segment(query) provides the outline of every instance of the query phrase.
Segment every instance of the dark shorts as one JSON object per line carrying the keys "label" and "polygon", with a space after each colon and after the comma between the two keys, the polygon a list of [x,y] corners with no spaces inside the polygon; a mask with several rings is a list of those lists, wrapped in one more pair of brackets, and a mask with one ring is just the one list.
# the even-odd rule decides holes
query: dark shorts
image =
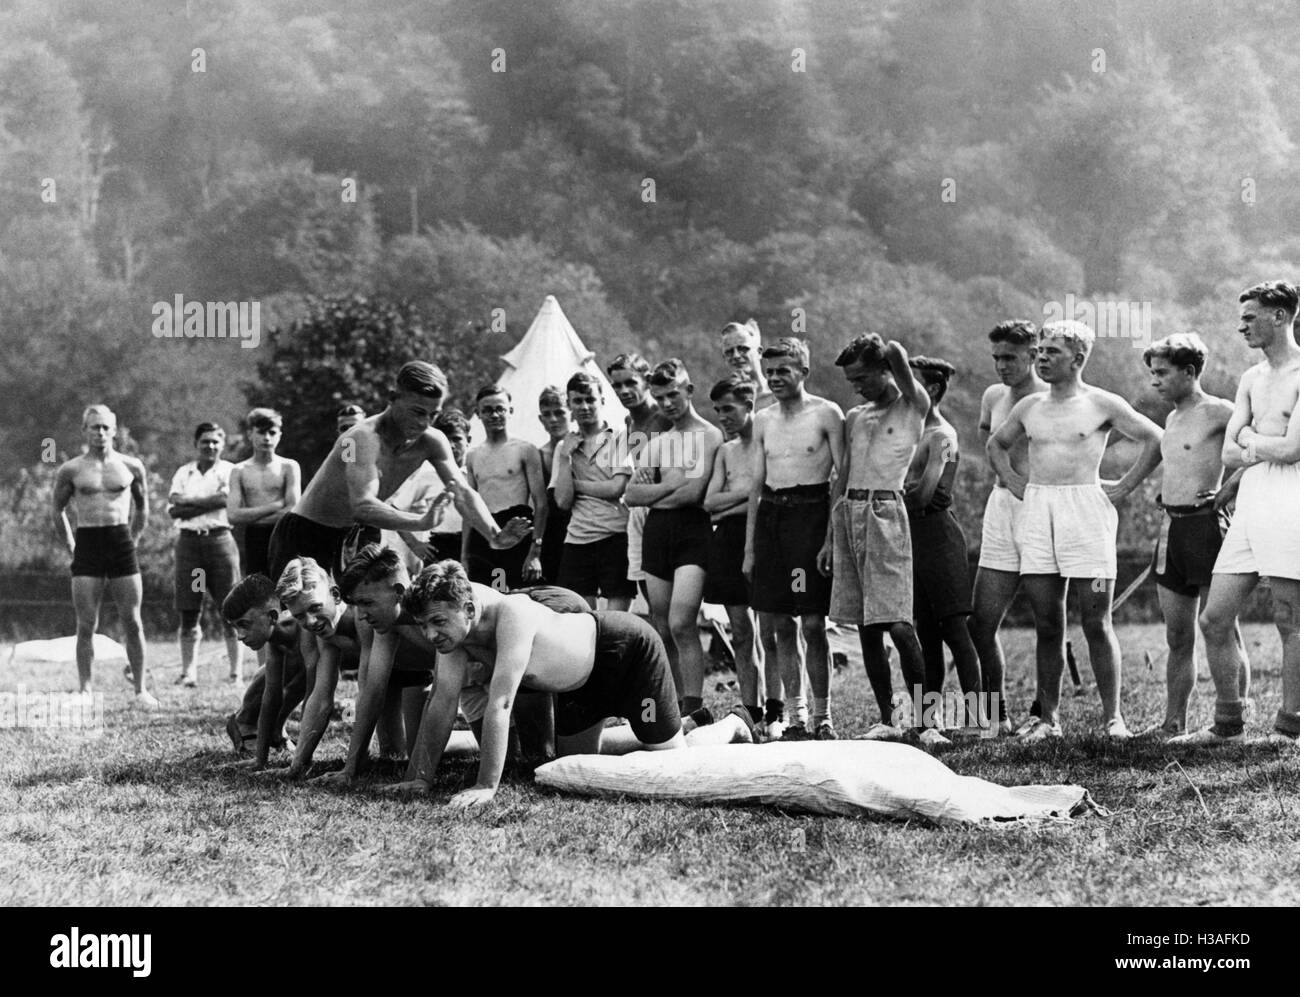
{"label": "dark shorts", "polygon": [[330,527],[293,513],[286,513],[274,527],[269,546],[269,578],[276,583],[289,561],[299,557],[311,557],[337,580],[342,571],[342,554],[344,543],[351,531],[351,527]]}
{"label": "dark shorts", "polygon": [[242,576],[247,577],[253,574],[260,574],[278,580],[270,574],[270,541],[276,525],[249,524],[244,529],[244,541],[242,565]]}
{"label": "dark shorts", "polygon": [[1167,513],[1163,516],[1161,530],[1153,557],[1153,576],[1158,584],[1178,594],[1193,597],[1199,594],[1200,589],[1210,585],[1214,568],[1223,540],[1217,517],[1211,506],[1203,511],[1189,515],[1173,517]]}
{"label": "dark shorts", "polygon": [[[544,534],[541,561],[544,580],[558,585],[567,532],[572,512],[560,508],[554,499],[554,489],[548,489],[548,512],[547,527]],[[624,572],[626,576],[626,549],[623,556],[625,564]],[[626,537],[624,537],[624,547],[626,547]]]}
{"label": "dark shorts", "polygon": [[912,545],[914,616],[918,623],[927,619],[937,622],[954,615],[972,613],[972,590],[965,534],[949,509],[910,514],[909,523]]}
{"label": "dark shorts", "polygon": [[402,638],[399,633],[389,684],[389,688],[425,687],[433,683],[435,655]]}
{"label": "dark shorts", "polygon": [[124,525],[77,528],[74,538],[74,553],[70,571],[73,576],[86,576],[102,578],[126,577],[140,573],[135,544],[128,526]]}
{"label": "dark shorts", "polygon": [[[485,537],[471,527],[465,567],[471,581],[490,586],[502,592],[523,586],[523,570],[531,545],[531,537],[526,537],[513,547],[501,550],[493,549]],[[533,517],[531,506],[519,505],[492,514],[497,526],[502,527],[513,518],[522,517],[532,521]]]}
{"label": "dark shorts", "polygon": [[749,605],[750,599],[749,585],[742,572],[746,534],[747,517],[743,515],[733,515],[720,520],[714,527],[710,543],[707,569],[708,573],[704,590],[704,601],[725,606]]}
{"label": "dark shorts", "polygon": [[618,533],[594,542],[581,544],[565,543],[559,569],[559,585],[576,592],[613,598],[633,599],[637,593],[635,583],[628,579],[627,533]]}
{"label": "dark shorts", "polygon": [[709,547],[712,529],[708,513],[698,506],[670,509],[651,508],[646,519],[642,540],[641,568],[646,574],[670,581],[679,567],[696,566],[707,570]]}
{"label": "dark shorts", "polygon": [[755,552],[751,604],[756,611],[788,615],[827,615],[830,607],[832,581],[817,570],[816,558],[826,539],[829,520],[829,483],[774,490],[764,487],[756,515],[754,548]]}
{"label": "dark shorts", "polygon": [[555,728],[557,736],[574,736],[599,724],[609,717],[622,717],[628,720],[638,740],[645,744],[663,744],[679,732],[681,724],[667,652],[659,636],[649,624],[631,613],[613,611],[592,613],[596,623],[595,661],[588,681],[580,689],[556,695]]}
{"label": "dark shorts", "polygon": [[462,533],[433,533],[429,535],[428,543],[435,549],[437,560],[449,560],[460,561],[462,549]]}
{"label": "dark shorts", "polygon": [[182,530],[176,540],[174,575],[174,608],[180,611],[201,611],[205,594],[210,596],[218,609],[239,577],[239,558],[237,545],[230,529],[226,528],[203,534]]}

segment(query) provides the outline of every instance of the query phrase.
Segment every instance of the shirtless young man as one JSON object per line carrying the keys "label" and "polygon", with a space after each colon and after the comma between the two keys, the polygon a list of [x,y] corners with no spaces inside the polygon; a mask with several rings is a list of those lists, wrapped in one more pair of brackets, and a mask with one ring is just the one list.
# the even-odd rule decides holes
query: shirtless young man
{"label": "shirtless young man", "polygon": [[[965,533],[950,509],[960,454],[958,434],[939,409],[956,368],[940,358],[911,357],[910,366],[930,396],[931,405],[903,487],[912,546],[913,618],[924,661],[927,688],[937,693],[942,691],[945,670],[944,645],[951,651],[960,687],[967,701],[954,721],[969,734],[996,736],[988,721],[989,711],[981,705],[981,668],[967,624],[972,607],[970,574]],[[965,705],[975,706],[974,715]]]}
{"label": "shirtless young man", "polygon": [[734,372],[755,383],[754,411],[759,410],[775,403],[776,399],[765,381],[761,368],[761,333],[756,322],[752,318],[743,324],[732,322],[725,325],[719,338],[724,359]]}
{"label": "shirtless young man", "polygon": [[[83,412],[83,432],[88,452],[64,463],[56,474],[53,497],[53,523],[56,540],[72,554],[71,587],[77,622],[76,654],[81,694],[92,692],[93,641],[100,606],[106,587],[116,606],[123,628],[130,671],[135,687],[134,705],[146,709],[157,708],[158,702],[146,688],[146,664],[141,615],[142,581],[135,546],[148,518],[148,490],[146,469],[137,458],[118,453],[112,447],[117,429],[115,414],[105,405],[91,405]],[[65,511],[70,502],[75,512],[77,524],[75,537]]]}
{"label": "shirtless young man", "polygon": [[[387,789],[395,793],[428,791],[452,727],[463,690],[475,692],[483,704],[481,754],[477,784],[453,796],[449,804],[464,809],[489,802],[497,792],[506,756],[509,717],[520,688],[556,693],[555,725],[557,754],[612,752],[753,741],[752,724],[735,712],[684,737],[665,647],[652,627],[634,614],[619,612],[558,613],[523,594],[505,594],[469,581],[458,563],[447,560],[423,569],[402,603],[437,648],[439,659],[434,692],[430,698],[406,780]],[[608,717],[626,717],[631,727],[605,728]]]}
{"label": "shirtless young man", "polygon": [[[1006,708],[1005,661],[998,631],[1021,582],[1019,521],[1023,504],[1002,479],[996,478],[984,511],[980,549],[973,594],[973,612],[968,625],[980,661],[983,692],[997,697],[996,716],[990,710],[989,721],[998,723],[1000,734],[1011,734],[1012,726]],[[990,435],[999,428],[1015,405],[1027,396],[1048,390],[1033,368],[1037,345],[1037,331],[1032,321],[1012,320],[998,324],[988,335],[999,383],[989,386],[982,395],[979,428],[985,446]],[[1022,438],[1010,452],[1011,465],[1018,475],[1028,474],[1028,442]]]}
{"label": "shirtless young man", "polygon": [[296,506],[301,493],[301,468],[296,460],[279,456],[276,451],[281,438],[282,420],[280,413],[271,408],[254,408],[245,419],[254,455],[235,466],[231,474],[227,513],[231,525],[244,527],[243,575],[260,574],[270,576],[269,547],[272,532],[284,513]]}
{"label": "shirtless young man", "polygon": [[[1234,410],[1231,401],[1206,394],[1199,383],[1208,350],[1199,335],[1177,334],[1153,343],[1142,354],[1157,395],[1176,406],[1167,418],[1161,445],[1163,468],[1160,502],[1165,512],[1152,566],[1167,636],[1167,704],[1164,722],[1139,736],[1164,739],[1187,732],[1187,706],[1196,681],[1195,655],[1198,603],[1204,606],[1222,539],[1219,522],[1227,507],[1235,498],[1242,471],[1233,472],[1225,483],[1222,456],[1226,428]],[[1235,631],[1238,651],[1240,699],[1246,701],[1249,685],[1249,663],[1238,626]]]}
{"label": "shirtless young man", "polygon": [[[830,711],[831,662],[825,624],[831,601],[830,563],[830,477],[844,466],[844,417],[837,404],[805,392],[804,383],[810,370],[807,344],[793,337],[782,337],[763,351],[763,372],[778,403],[758,413],[754,420],[754,468],[749,502],[743,571],[751,584],[752,606],[760,615],[760,624],[775,634],[775,653],[778,658],[791,712],[782,740],[836,739]],[[800,621],[807,644],[807,668],[813,695],[813,732],[807,730],[796,618]]]}
{"label": "shirtless young man", "polygon": [[[783,731],[768,732],[766,724],[779,724],[785,705],[779,698],[779,662],[765,662],[743,566],[748,506],[752,486],[753,456],[753,412],[756,383],[737,371],[713,385],[709,395],[723,433],[730,438],[719,447],[703,505],[712,518],[713,532],[710,541],[704,601],[724,606],[729,619],[741,704],[746,708],[755,724],[764,724],[764,735],[779,737]],[[768,670],[775,675],[777,696],[763,701]]]}
{"label": "shirtless young man", "polygon": [[330,572],[340,572],[343,546],[355,523],[381,529],[419,531],[434,528],[444,510],[434,503],[423,513],[401,512],[386,501],[424,460],[430,463],[445,483],[459,512],[499,550],[515,546],[532,528],[526,520],[515,520],[498,529],[481,497],[469,487],[454,461],[445,436],[430,427],[447,392],[446,378],[434,364],[411,360],[399,370],[387,409],[363,420],[336,440],[330,453],[307,487],[297,505],[277,522],[270,544],[271,577],[276,579],[293,556],[310,556]]}
{"label": "shirtless young man", "polygon": [[622,497],[629,508],[649,507],[643,534],[642,562],[652,619],[669,653],[683,713],[700,722],[695,714],[703,708],[704,655],[698,633],[698,616],[703,595],[711,533],[709,514],[702,507],[722,433],[696,413],[692,399],[694,387],[683,363],[675,357],[657,365],[649,377],[650,391],[661,413],[672,422],[671,428],[655,435],[637,458],[637,468]]}
{"label": "shirtless young man", "polygon": [[[1024,500],[1019,523],[1022,582],[1034,613],[1037,636],[1037,700],[1042,713],[1022,733],[1023,738],[1038,740],[1060,736],[1059,701],[1065,654],[1067,581],[1077,579],[1082,625],[1102,702],[1104,731],[1108,737],[1123,739],[1131,736],[1120,711],[1120,649],[1112,627],[1111,610],[1117,568],[1116,539],[1118,516],[1113,503],[1129,495],[1160,461],[1161,430],[1119,396],[1082,382],[1082,373],[1096,335],[1081,322],[1070,320],[1045,324],[1040,331],[1036,363],[1039,376],[1049,387],[1047,394],[1032,394],[1017,403],[988,441],[987,450],[993,469],[1016,497]],[[1111,429],[1142,444],[1140,457],[1118,481],[1100,484],[1099,469]],[[1028,441],[1028,475],[1021,475],[1012,465],[1011,454],[1022,439]]]}
{"label": "shirtless young man", "polygon": [[508,591],[541,578],[540,558],[547,521],[546,485],[540,453],[531,443],[508,436],[508,420],[513,411],[511,395],[497,384],[481,387],[476,396],[476,411],[487,433],[485,442],[470,449],[466,459],[466,477],[469,487],[478,491],[498,525],[503,527],[512,520],[520,519],[529,522],[533,529],[532,547],[522,543],[508,549],[496,550],[466,525],[462,560],[472,580]]}
{"label": "shirtless young man", "polygon": [[[617,355],[607,368],[608,378],[618,400],[628,413],[625,424],[626,449],[635,462],[648,442],[655,434],[669,430],[672,424],[659,410],[649,391],[648,378],[651,370],[650,365],[639,353],[628,353]],[[628,539],[628,578],[638,584],[644,595],[646,575],[642,569],[642,535],[649,508],[637,507],[629,510],[627,529]]]}
{"label": "shirtless young man", "polygon": [[554,454],[557,447],[569,434],[572,428],[565,390],[553,385],[546,385],[538,397],[539,419],[548,436],[548,441],[540,450],[543,468],[543,480],[548,483],[546,529],[542,538],[541,564],[543,580],[556,585],[559,575],[561,559],[570,517],[569,511],[562,509],[556,501],[554,489],[548,485],[552,480]]}
{"label": "shirtless young man", "polygon": [[889,664],[882,639],[886,631],[899,652],[901,670],[913,703],[919,686],[922,694],[941,690],[943,674],[939,671],[938,688],[932,689],[912,621],[913,601],[912,549],[903,491],[904,481],[930,409],[930,396],[913,375],[905,349],[893,340],[887,344],[875,333],[855,337],[834,361],[865,403],[850,410],[847,417],[847,451],[832,494],[832,519],[819,559],[833,571],[830,615],[837,621],[857,625],[867,673],[882,719],[867,731],[867,740],[898,740],[905,722],[921,727],[920,741],[927,748],[949,743],[942,733],[942,711],[909,718],[907,709],[894,717]]}
{"label": "shirtless young man", "polygon": [[1269,578],[1275,622],[1282,644],[1282,701],[1268,743],[1294,748],[1300,735],[1300,517],[1300,414],[1300,347],[1295,342],[1294,323],[1300,300],[1293,284],[1275,280],[1254,286],[1241,293],[1239,330],[1250,347],[1262,350],[1265,360],[1245,371],[1238,386],[1232,417],[1226,426],[1222,457],[1225,468],[1243,467],[1234,516],[1216,561],[1209,593],[1200,620],[1216,694],[1215,722],[1211,727],[1170,740],[1170,744],[1221,744],[1242,740],[1241,664],[1235,638],[1236,618],[1261,577]]}

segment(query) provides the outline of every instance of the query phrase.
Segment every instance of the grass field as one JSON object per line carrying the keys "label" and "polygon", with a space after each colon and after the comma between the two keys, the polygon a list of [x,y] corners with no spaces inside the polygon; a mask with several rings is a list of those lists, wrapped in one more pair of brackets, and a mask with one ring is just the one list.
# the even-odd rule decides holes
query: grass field
{"label": "grass field", "polygon": [[[813,817],[758,807],[718,807],[566,797],[535,788],[526,774],[508,775],[491,811],[454,816],[436,803],[476,777],[473,759],[445,762],[432,800],[389,801],[365,786],[346,793],[267,780],[234,768],[223,726],[237,693],[219,682],[225,662],[210,664],[197,692],[173,687],[178,652],[160,641],[149,648],[162,712],[146,717],[128,711],[129,693],[116,668],[101,668],[97,678],[106,702],[102,732],[0,730],[0,904],[633,904],[742,905],[775,904],[1296,904],[1300,899],[1299,757],[1253,747],[1177,753],[1157,745],[1112,745],[1093,735],[1100,713],[1083,653],[1080,662],[1088,693],[1065,703],[1066,740],[1028,747],[1003,740],[956,746],[940,755],[953,770],[1007,784],[1078,783],[1113,815],[1083,817],[1069,826],[940,828],[924,822]],[[1125,713],[1134,729],[1163,718],[1163,636],[1160,627],[1121,627],[1125,659]],[[1267,731],[1281,694],[1277,632],[1261,624],[1245,631],[1254,666],[1255,734]],[[857,659],[835,679],[834,708],[842,737],[866,729],[868,688]],[[1032,696],[1032,634],[1015,630],[1007,635],[1012,713],[1021,718]],[[73,688],[73,669],[0,672],[0,691]],[[346,744],[337,724],[318,752],[315,773],[340,767]],[[1192,710],[1194,723],[1208,720],[1214,693],[1203,663]],[[712,707],[729,708],[732,694],[714,688],[728,676],[711,676],[706,688]],[[397,778],[392,767],[377,772],[376,783]],[[1156,659],[1154,670],[1142,664],[1145,649]]]}

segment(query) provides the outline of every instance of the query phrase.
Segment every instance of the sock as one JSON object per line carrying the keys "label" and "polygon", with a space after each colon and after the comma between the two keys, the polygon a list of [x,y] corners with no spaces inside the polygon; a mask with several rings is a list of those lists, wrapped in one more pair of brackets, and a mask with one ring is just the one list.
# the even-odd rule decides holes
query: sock
{"label": "sock", "polygon": [[703,705],[703,701],[702,697],[695,697],[687,696],[682,698],[680,706],[680,710],[683,715],[689,715],[700,709]]}
{"label": "sock", "polygon": [[1275,722],[1275,730],[1279,733],[1294,739],[1300,736],[1300,714],[1292,713],[1279,709]]}
{"label": "sock", "polygon": [[763,712],[761,708],[757,706],[751,706],[745,705],[745,709],[750,717],[752,723],[757,724],[763,721]]}
{"label": "sock", "polygon": [[788,715],[792,724],[798,724],[806,726],[808,718],[807,709],[804,698],[800,696],[798,697],[792,697],[788,700],[789,710]]}
{"label": "sock", "polygon": [[764,720],[766,723],[777,722],[783,722],[785,713],[785,704],[783,700],[773,699],[767,699],[765,705],[766,706]]}
{"label": "sock", "polygon": [[1213,728],[1214,733],[1220,736],[1234,736],[1243,732],[1244,724],[1241,701],[1234,703],[1216,703]]}
{"label": "sock", "polygon": [[714,722],[713,716],[708,708],[700,707],[688,713],[689,718],[693,720],[697,727],[705,726]]}
{"label": "sock", "polygon": [[814,696],[812,712],[814,723],[822,720],[830,720],[829,697],[818,697]]}

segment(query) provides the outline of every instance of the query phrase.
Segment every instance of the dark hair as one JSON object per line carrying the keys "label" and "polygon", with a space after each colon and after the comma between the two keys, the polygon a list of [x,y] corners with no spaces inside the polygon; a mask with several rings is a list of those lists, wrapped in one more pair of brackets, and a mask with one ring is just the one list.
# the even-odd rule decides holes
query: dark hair
{"label": "dark hair", "polygon": [[1037,331],[1033,322],[1026,320],[1008,320],[998,324],[989,332],[988,337],[992,343],[998,343],[1005,342],[1017,347],[1036,346],[1037,342]]}
{"label": "dark hair", "polygon": [[387,580],[400,577],[405,567],[397,552],[391,548],[377,543],[370,543],[361,548],[347,563],[337,583],[342,597],[346,601],[354,590],[362,584]]}
{"label": "dark hair", "polygon": [[1241,293],[1238,300],[1242,303],[1256,299],[1264,308],[1281,308],[1290,318],[1294,318],[1300,305],[1300,298],[1294,285],[1285,281],[1269,281],[1254,285]]}
{"label": "dark hair", "polygon": [[567,409],[567,398],[565,392],[555,385],[545,385],[539,394],[538,399],[538,404],[539,408],[546,403],[548,399],[556,402]]}
{"label": "dark hair", "polygon": [[1207,352],[1207,348],[1201,337],[1193,332],[1172,335],[1154,342],[1144,350],[1142,357],[1144,363],[1149,367],[1152,358],[1165,359],[1178,370],[1189,366],[1193,368],[1195,376],[1199,377],[1204,369]]}
{"label": "dark hair", "polygon": [[425,361],[413,360],[407,362],[400,368],[396,380],[396,387],[398,391],[414,393],[433,400],[443,399],[447,395],[448,383],[445,374],[435,365]]}
{"label": "dark hair", "polygon": [[355,403],[347,403],[340,408],[336,415],[336,419],[339,419],[350,416],[358,416],[365,417],[366,413],[362,407]]}
{"label": "dark hair", "polygon": [[214,422],[201,422],[196,428],[194,434],[194,441],[196,444],[204,434],[214,432],[223,437],[226,435],[224,429],[218,424]]}
{"label": "dark hair", "polygon": [[445,434],[450,430],[462,433],[468,437],[470,430],[470,423],[462,411],[456,408],[451,408],[440,411],[432,423],[432,427]]}
{"label": "dark hair", "polygon": [[584,371],[578,371],[572,375],[566,383],[566,401],[568,392],[583,392],[588,391],[603,399],[603,392],[600,380],[591,373]]}
{"label": "dark hair", "polygon": [[282,427],[282,418],[279,412],[271,408],[259,407],[250,411],[245,420],[250,431],[268,431]]}
{"label": "dark hair", "polygon": [[709,395],[710,401],[716,402],[729,394],[743,402],[753,405],[755,397],[756,386],[753,380],[742,375],[738,372],[734,372],[713,385]]}
{"label": "dark hair", "polygon": [[412,581],[402,600],[402,607],[409,614],[416,617],[424,615],[432,604],[442,602],[461,606],[473,599],[471,584],[461,564],[453,560],[443,560],[425,567]]}
{"label": "dark hair", "polygon": [[233,622],[251,610],[270,604],[275,607],[278,613],[279,603],[275,593],[275,583],[265,575],[258,573],[242,578],[230,591],[221,605],[221,614],[226,621]]}
{"label": "dark hair", "polygon": [[885,343],[879,335],[874,333],[867,333],[856,337],[840,351],[835,360],[835,366],[846,367],[856,362],[867,364],[881,364],[885,363],[884,353]]}
{"label": "dark hair", "polygon": [[910,366],[919,374],[921,382],[927,386],[937,386],[938,390],[935,396],[935,404],[941,402],[948,389],[950,379],[956,371],[954,365],[942,359],[923,356],[916,356],[909,359]]}
{"label": "dark hair", "polygon": [[764,348],[761,355],[765,359],[787,356],[799,360],[801,366],[810,367],[810,354],[807,344],[802,340],[796,337],[780,337],[771,345]]}
{"label": "dark hair", "polygon": [[606,368],[606,373],[612,375],[615,370],[629,370],[640,376],[643,380],[649,377],[651,370],[651,366],[638,352],[617,354]]}
{"label": "dark hair", "polygon": [[475,402],[476,404],[484,398],[494,395],[504,395],[508,402],[512,402],[512,398],[509,392],[497,384],[490,384],[480,387],[475,396]]}
{"label": "dark hair", "polygon": [[662,387],[669,386],[679,382],[689,383],[689,375],[684,364],[679,358],[673,357],[661,362],[654,367],[647,380],[650,385]]}

